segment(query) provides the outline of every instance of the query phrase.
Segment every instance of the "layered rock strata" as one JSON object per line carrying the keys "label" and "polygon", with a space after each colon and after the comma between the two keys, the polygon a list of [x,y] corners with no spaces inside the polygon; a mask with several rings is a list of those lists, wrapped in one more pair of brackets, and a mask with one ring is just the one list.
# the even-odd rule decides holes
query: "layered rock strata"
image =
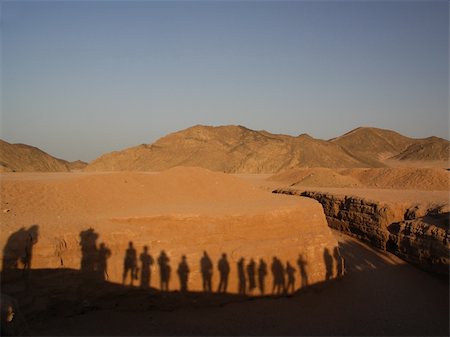
{"label": "layered rock strata", "polygon": [[405,260],[418,266],[423,269],[445,275],[449,275],[449,213],[445,210],[408,204],[388,204],[378,201],[366,199],[354,196],[334,195],[329,193],[288,189],[278,189],[273,192],[308,197],[320,202],[323,207],[329,226],[340,231],[370,243],[377,248],[390,251]]}
{"label": "layered rock strata", "polygon": [[[118,283],[148,286],[158,289],[183,290],[183,284],[190,291],[218,290],[222,272],[226,276],[228,293],[261,294],[259,277],[263,278],[265,286],[264,293],[270,294],[278,276],[285,287],[291,281],[291,291],[312,284],[337,277],[342,271],[342,262],[335,239],[328,226],[321,205],[315,201],[307,198],[296,199],[264,192],[233,177],[200,169],[185,168],[154,174],[137,173],[85,174],[17,174],[3,177],[1,193],[2,209],[8,210],[0,213],[0,219],[2,224],[0,241],[3,277],[8,270],[22,269],[61,268],[79,269],[86,276]],[[265,271],[259,272],[262,260],[266,264]]]}

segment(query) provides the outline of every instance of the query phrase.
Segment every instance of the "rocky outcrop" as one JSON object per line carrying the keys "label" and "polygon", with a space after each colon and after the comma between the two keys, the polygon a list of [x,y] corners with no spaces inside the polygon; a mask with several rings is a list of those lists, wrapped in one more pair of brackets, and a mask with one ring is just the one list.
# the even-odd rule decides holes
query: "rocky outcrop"
{"label": "rocky outcrop", "polygon": [[[412,220],[405,220],[388,225],[389,237],[386,245],[388,250],[407,261],[431,271],[441,274],[449,274],[449,238],[448,225],[449,213],[444,213],[437,216],[429,216]],[[436,225],[440,222],[444,224],[446,220],[447,224],[443,226]]]}
{"label": "rocky outcrop", "polygon": [[[90,171],[157,171],[177,166],[194,166],[206,168],[215,171],[231,173],[272,173],[279,172],[288,168],[301,167],[369,167],[349,154],[337,144],[313,138],[305,134],[295,137],[286,135],[274,134],[264,131],[257,131],[248,129],[242,126],[226,126],[214,127],[198,125],[187,129],[167,135],[152,144],[145,144],[120,151],[105,154],[89,163],[85,170]],[[378,166],[385,166],[379,163]]]}
{"label": "rocky outcrop", "polygon": [[435,208],[424,208],[416,205],[394,204],[385,204],[378,201],[368,200],[353,196],[342,196],[319,192],[288,189],[280,189],[273,192],[278,193],[303,196],[315,199],[322,204],[329,226],[340,231],[358,238],[380,249],[389,251],[405,260],[418,266],[423,269],[445,275],[449,275],[449,213]]}
{"label": "rocky outcrop", "polygon": [[430,137],[422,139],[409,138],[391,130],[368,127],[359,127],[339,137],[329,140],[331,142],[339,145],[355,157],[373,167],[379,162],[389,158],[404,161],[412,160],[417,161],[449,161],[449,141],[438,137]]}
{"label": "rocky outcrop", "polygon": [[79,160],[75,160],[77,161],[67,162],[68,168],[69,166],[70,171],[82,171],[87,165],[87,163],[83,161]]}
{"label": "rocky outcrop", "polygon": [[336,239],[327,225],[323,210],[319,203],[309,198],[294,199],[264,192],[232,176],[196,168],[178,168],[157,174],[137,173],[70,174],[54,176],[31,175],[21,178],[24,174],[8,175],[2,183],[1,205],[11,211],[0,213],[1,230],[0,243],[3,277],[13,270],[70,268],[80,270],[80,274],[122,284],[125,271],[125,282],[160,289],[167,274],[169,290],[182,290],[182,275],[186,275],[187,289],[191,291],[203,291],[204,273],[211,275],[212,291],[217,292],[221,277],[220,261],[227,266],[228,293],[241,293],[240,284],[253,295],[259,295],[258,270],[264,261],[265,294],[271,293],[274,281],[278,276],[287,287],[289,277],[293,278],[291,291],[316,283],[336,278],[342,273],[342,263]]}
{"label": "rocky outcrop", "polygon": [[23,144],[11,144],[0,139],[0,172],[65,172],[70,171],[66,161],[54,157],[35,147]]}

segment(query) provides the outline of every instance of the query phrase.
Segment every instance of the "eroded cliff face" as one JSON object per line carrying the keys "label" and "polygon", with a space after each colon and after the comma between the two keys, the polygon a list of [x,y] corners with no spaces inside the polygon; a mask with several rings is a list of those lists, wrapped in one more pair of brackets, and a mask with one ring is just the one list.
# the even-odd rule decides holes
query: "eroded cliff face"
{"label": "eroded cliff face", "polygon": [[278,193],[303,196],[315,199],[322,204],[329,226],[347,234],[354,236],[380,249],[390,251],[405,260],[416,265],[425,270],[447,275],[449,274],[449,213],[444,210],[415,205],[400,203],[387,204],[377,201],[351,196],[343,196],[320,192],[295,190],[291,189],[278,189],[273,192]]}
{"label": "eroded cliff face", "polygon": [[335,278],[344,271],[336,240],[327,224],[323,210],[319,203],[309,198],[293,198],[267,193],[244,183],[237,178],[200,169],[176,169],[169,172],[154,174],[123,173],[117,174],[74,174],[58,176],[38,175],[17,175],[4,180],[1,192],[4,211],[0,213],[0,220],[2,224],[0,242],[3,276],[7,270],[68,268],[78,270],[83,274],[120,284],[130,284],[161,289],[166,278],[169,290],[182,290],[183,278],[189,291],[204,291],[205,273],[210,279],[214,293],[218,290],[222,272],[219,264],[226,265],[227,293],[241,293],[242,283],[246,292],[256,296],[262,293],[258,286],[259,269],[264,261],[265,294],[271,293],[278,276],[286,286],[292,278],[292,291],[305,286]]}
{"label": "eroded cliff face", "polygon": [[[163,258],[168,269],[169,290],[181,290],[180,273],[187,273],[187,289],[193,291],[203,291],[204,273],[211,275],[212,291],[217,292],[221,278],[220,261],[224,257],[224,263],[228,265],[227,293],[240,293],[239,285],[244,284],[246,294],[251,288],[253,296],[261,293],[257,283],[252,290],[249,274],[253,272],[255,283],[258,278],[258,269],[263,261],[267,267],[263,277],[265,281],[265,292],[270,294],[276,277],[282,277],[286,286],[288,279],[287,263],[294,269],[294,289],[336,277],[341,263],[336,241],[326,224],[325,218],[319,206],[312,205],[306,212],[299,209],[251,216],[161,216],[141,218],[116,218],[104,223],[89,227],[70,228],[65,233],[48,229],[44,225],[40,228],[38,238],[33,246],[31,268],[68,268],[77,269],[87,275],[104,277],[113,282],[122,283],[122,277],[125,270],[127,249],[132,241],[138,269],[133,285],[142,285],[143,277],[143,262],[140,258],[144,252],[144,246],[148,247],[147,253],[151,262],[148,266],[147,277],[150,286],[159,289],[162,284],[161,262]],[[3,260],[3,269],[8,261],[14,262],[17,255],[21,254],[17,267],[22,268],[26,242],[14,251],[10,240],[5,245]],[[102,252],[101,244],[110,251],[105,262],[107,274],[102,274],[103,269],[98,269],[98,260]],[[131,283],[131,269],[124,280],[127,285]],[[184,255],[188,270],[181,270]],[[249,272],[252,260],[254,264],[254,270]],[[275,270],[277,262],[279,271]]]}
{"label": "eroded cliff face", "polygon": [[418,219],[401,221],[388,225],[389,237],[386,246],[387,249],[405,260],[421,267],[427,270],[441,274],[449,275],[449,238],[448,223],[449,213],[444,213],[439,215],[422,217]]}

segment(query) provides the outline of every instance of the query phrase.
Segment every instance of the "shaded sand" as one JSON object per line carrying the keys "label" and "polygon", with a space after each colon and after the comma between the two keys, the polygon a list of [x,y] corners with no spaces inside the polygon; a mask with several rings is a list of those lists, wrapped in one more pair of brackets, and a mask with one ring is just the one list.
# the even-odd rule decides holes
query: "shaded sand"
{"label": "shaded sand", "polygon": [[[154,290],[147,292],[136,289],[101,286],[104,291],[99,291],[98,286],[85,283],[74,293],[72,282],[76,278],[68,278],[63,287],[61,280],[41,277],[33,281],[30,291],[43,302],[46,292],[52,292],[51,311],[39,311],[29,314],[32,306],[21,306],[33,335],[276,335],[378,335],[382,336],[391,335],[449,335],[449,292],[447,280],[442,280],[406,264],[395,256],[378,251],[353,239],[334,232],[339,241],[340,249],[346,261],[346,274],[343,278],[314,286],[289,297],[250,298],[235,296],[196,293],[184,295],[178,293],[160,294]],[[27,297],[16,296],[20,303],[27,303]]]}

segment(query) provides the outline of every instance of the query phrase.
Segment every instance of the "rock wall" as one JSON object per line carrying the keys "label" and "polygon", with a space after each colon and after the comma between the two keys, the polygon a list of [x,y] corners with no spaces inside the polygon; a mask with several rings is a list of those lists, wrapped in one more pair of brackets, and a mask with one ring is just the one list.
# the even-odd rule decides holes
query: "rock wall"
{"label": "rock wall", "polygon": [[[424,269],[441,274],[449,275],[449,248],[448,213],[444,213],[439,216],[410,220],[406,220],[390,224],[388,227],[389,234],[389,238],[386,245],[387,250],[391,251],[403,259],[416,265],[420,266]],[[446,219],[447,223],[446,228],[435,225],[436,221],[441,221]]]}
{"label": "rock wall", "polygon": [[[342,262],[335,239],[327,226],[323,211],[318,207],[308,207],[307,211],[297,210],[247,216],[242,215],[209,217],[205,216],[162,216],[139,218],[116,218],[104,223],[63,232],[48,229],[44,226],[39,227],[39,233],[32,247],[31,267],[35,269],[46,268],[67,268],[78,269],[84,274],[101,278],[106,277],[99,261],[102,252],[109,251],[104,260],[108,280],[117,283],[122,283],[125,266],[125,255],[131,241],[137,260],[137,270],[133,284],[138,287],[143,281],[145,269],[140,258],[146,245],[151,262],[148,272],[149,286],[160,289],[162,285],[161,267],[159,263],[161,256],[165,254],[169,273],[168,290],[181,290],[180,269],[183,255],[188,268],[187,283],[188,290],[203,291],[203,262],[210,266],[212,292],[217,292],[220,281],[219,261],[225,253],[229,269],[227,293],[239,293],[242,277],[239,271],[239,262],[241,258],[246,294],[250,288],[249,262],[254,261],[254,272],[255,287],[251,294],[259,295],[258,269],[263,260],[266,266],[265,282],[265,293],[271,293],[277,272],[272,269],[275,259],[281,263],[281,276],[287,286],[289,275],[286,264],[292,266],[293,290],[312,284],[337,277],[342,272]],[[28,234],[22,235],[23,240],[14,241],[14,233],[2,233],[13,240],[6,241],[3,247],[3,271],[8,264],[14,268],[23,268]],[[125,284],[131,284],[131,270],[126,277]],[[24,233],[30,230],[24,229]]]}
{"label": "rock wall", "polygon": [[[163,173],[65,174],[61,175],[39,174],[21,174],[10,176],[2,182],[1,205],[6,211],[0,213],[0,255],[3,271],[22,269],[50,269],[61,268],[78,270],[84,275],[121,284],[126,269],[125,284],[131,284],[131,270],[135,271],[133,285],[137,286],[143,284],[160,290],[167,274],[169,290],[181,290],[185,278],[188,291],[203,291],[205,271],[211,278],[211,290],[217,292],[220,281],[219,261],[227,254],[221,265],[229,265],[227,293],[239,293],[244,281],[246,293],[252,289],[252,295],[260,294],[258,287],[259,268],[264,260],[266,270],[263,276],[265,283],[264,294],[271,293],[277,274],[286,286],[291,278],[291,292],[307,285],[332,279],[343,273],[342,263],[337,242],[328,226],[321,204],[309,198],[291,198],[262,191],[232,176],[194,168],[177,168]],[[130,257],[126,263],[127,250]]]}
{"label": "rock wall", "polygon": [[425,270],[445,275],[449,275],[449,213],[433,209],[423,209],[415,205],[395,204],[387,205],[378,201],[368,200],[353,196],[339,196],[326,193],[310,191],[302,191],[290,189],[280,189],[273,192],[278,193],[305,196],[317,200],[322,204],[329,226],[340,231],[358,238],[380,249],[389,251],[407,261],[416,265]]}

